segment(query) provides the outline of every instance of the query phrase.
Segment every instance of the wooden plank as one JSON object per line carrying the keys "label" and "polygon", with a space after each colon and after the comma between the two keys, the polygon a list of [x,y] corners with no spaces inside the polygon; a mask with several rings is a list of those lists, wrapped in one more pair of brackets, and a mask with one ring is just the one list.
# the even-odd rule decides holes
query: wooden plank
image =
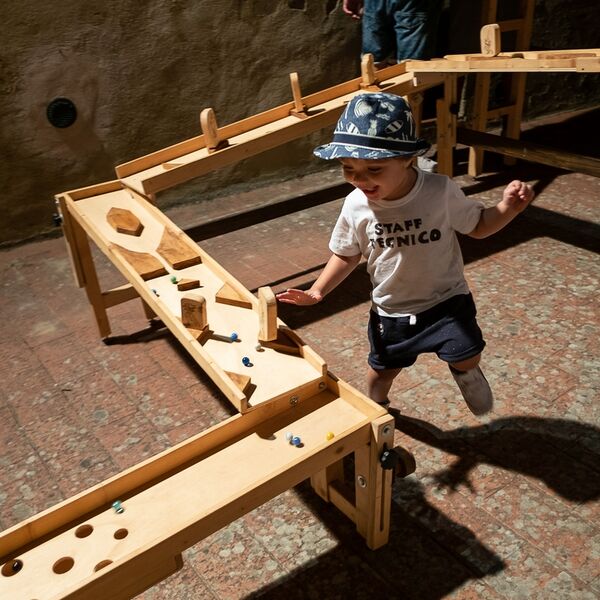
{"label": "wooden plank", "polygon": [[[236,422],[229,421],[198,437],[190,444],[199,452],[185,451],[192,459],[167,472],[160,467],[163,477],[148,479],[138,473],[139,466],[129,471],[130,479],[139,485],[118,495],[125,510],[118,515],[109,507],[114,496],[107,493],[111,480],[97,487],[102,493],[87,504],[88,511],[77,518],[79,498],[69,502],[0,535],[0,553],[24,560],[24,569],[14,576],[0,578],[0,595],[14,599],[40,597],[50,588],[59,598],[73,593],[73,598],[96,597],[107,589],[102,583],[121,570],[119,579],[130,580],[135,570],[129,565],[136,564],[137,576],[150,581],[155,565],[154,556],[177,556],[181,551],[319,470],[339,461],[342,456],[369,443],[371,426],[364,414],[330,393],[321,393],[291,411],[252,421],[252,426],[240,426],[246,414]],[[64,523],[55,536],[50,529],[43,540],[33,536],[27,549],[14,545],[16,532],[39,520],[47,520],[50,512],[56,513],[52,524]],[[55,562],[57,556],[73,556],[75,567],[56,577],[48,567]],[[285,440],[285,432],[292,429],[303,438],[303,447],[294,447]],[[81,539],[74,533],[83,525],[93,529],[94,534]],[[111,535],[117,529],[126,529],[130,533],[116,541]],[[95,573],[92,567],[104,560],[113,561]],[[326,440],[329,428],[335,432],[334,440]],[[148,557],[146,569],[138,559]],[[173,497],[177,498],[177,510],[173,510]]]}
{"label": "wooden plank", "polygon": [[457,141],[462,144],[479,147],[485,150],[529,161],[583,173],[597,177],[600,177],[600,159],[592,157],[573,154],[530,142],[524,142],[482,132],[479,132],[464,128],[458,128]]}
{"label": "wooden plank", "polygon": [[182,232],[178,230],[177,231],[170,227],[165,227],[160,243],[157,248],[158,254],[167,261],[172,268],[178,270],[201,263],[202,259],[196,245]]}
{"label": "wooden plank", "polygon": [[[293,102],[219,129],[220,136],[229,140],[229,146],[210,153],[203,144],[186,154],[190,147],[184,144],[179,148],[173,147],[166,153],[141,158],[116,169],[124,185],[145,195],[168,189],[181,183],[304,136],[335,123],[348,101],[357,93],[361,93],[360,80],[356,79],[346,85],[334,87],[316,96],[323,102],[313,106],[315,95],[302,98],[307,110],[307,118],[299,119],[289,113],[295,107]],[[380,88],[391,93],[403,95],[416,91],[414,76],[405,72],[404,66],[391,71],[385,69],[380,72],[395,75],[380,83]],[[169,162],[168,166],[156,160],[167,156]],[[331,97],[333,91],[344,94]]]}
{"label": "wooden plank", "polygon": [[128,283],[113,289],[102,292],[103,301],[105,308],[109,308],[133,299],[139,298],[139,294],[131,284]]}

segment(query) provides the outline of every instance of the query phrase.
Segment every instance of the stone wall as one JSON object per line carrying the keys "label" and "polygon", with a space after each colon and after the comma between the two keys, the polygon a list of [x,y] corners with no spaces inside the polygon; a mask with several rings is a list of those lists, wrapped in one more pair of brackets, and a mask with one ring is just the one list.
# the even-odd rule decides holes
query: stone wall
{"label": "stone wall", "polygon": [[[70,0],[43,3],[39,0],[4,0],[0,7],[3,41],[0,53],[0,178],[2,182],[0,246],[32,238],[52,231],[53,194],[115,178],[113,166],[199,134],[199,111],[212,106],[222,125],[290,101],[289,73],[297,70],[305,95],[359,75],[360,31],[358,24],[342,13],[340,0],[108,0],[93,3]],[[159,196],[159,205],[203,200],[234,186],[258,185],[267,179],[291,177],[305,170],[322,168],[309,151],[328,131],[254,158]],[[550,0],[538,3],[542,27],[533,39],[545,47],[585,47],[598,28],[577,26],[582,20],[598,23],[598,1]],[[599,97],[598,88],[577,80],[575,94],[557,94],[546,84],[536,92],[537,98],[560,97],[560,104],[545,103],[542,111],[586,105]],[[58,97],[71,100],[78,114],[72,126],[57,128],[47,120],[48,105]],[[445,23],[461,23],[453,31],[467,30],[477,45],[478,15],[471,8],[466,19],[458,19],[460,2],[448,14]]]}

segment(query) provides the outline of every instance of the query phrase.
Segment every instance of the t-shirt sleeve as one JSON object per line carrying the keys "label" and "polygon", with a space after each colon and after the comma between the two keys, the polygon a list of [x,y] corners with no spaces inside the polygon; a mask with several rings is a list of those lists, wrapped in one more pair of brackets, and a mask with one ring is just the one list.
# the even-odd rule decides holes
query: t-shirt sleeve
{"label": "t-shirt sleeve", "polygon": [[347,206],[348,202],[346,201],[343,206],[340,214],[332,232],[329,244],[330,250],[334,253],[343,256],[355,256],[361,253],[355,228]]}
{"label": "t-shirt sleeve", "polygon": [[448,187],[447,202],[447,207],[449,222],[452,228],[462,234],[467,234],[474,230],[480,219],[484,206],[482,202],[469,199],[465,195],[459,186],[453,180],[448,179],[447,183]]}

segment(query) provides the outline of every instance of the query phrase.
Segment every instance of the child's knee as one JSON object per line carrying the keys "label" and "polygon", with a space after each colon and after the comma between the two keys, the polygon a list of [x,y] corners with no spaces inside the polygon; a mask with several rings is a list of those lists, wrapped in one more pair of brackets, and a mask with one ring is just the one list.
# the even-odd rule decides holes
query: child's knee
{"label": "child's knee", "polygon": [[459,371],[467,371],[474,368],[478,366],[481,358],[481,353],[470,358],[461,361],[449,363],[451,367]]}

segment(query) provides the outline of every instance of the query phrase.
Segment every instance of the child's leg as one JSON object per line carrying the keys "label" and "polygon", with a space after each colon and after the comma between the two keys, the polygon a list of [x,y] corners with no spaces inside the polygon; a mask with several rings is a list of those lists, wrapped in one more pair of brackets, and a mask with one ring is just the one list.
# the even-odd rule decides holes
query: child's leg
{"label": "child's leg", "polygon": [[479,364],[481,357],[481,353],[468,359],[462,361],[449,363],[450,367],[454,368],[457,372],[458,371],[464,372],[477,367]]}
{"label": "child's leg", "polygon": [[380,404],[386,404],[389,402],[388,395],[389,391],[396,376],[400,373],[401,369],[390,369],[376,370],[369,366],[367,376],[368,395],[371,399]]}
{"label": "child's leg", "polygon": [[467,405],[473,414],[478,415],[482,415],[490,411],[493,407],[493,396],[490,386],[478,365],[481,357],[481,353],[468,359],[461,361],[449,363],[450,371],[460,390]]}

